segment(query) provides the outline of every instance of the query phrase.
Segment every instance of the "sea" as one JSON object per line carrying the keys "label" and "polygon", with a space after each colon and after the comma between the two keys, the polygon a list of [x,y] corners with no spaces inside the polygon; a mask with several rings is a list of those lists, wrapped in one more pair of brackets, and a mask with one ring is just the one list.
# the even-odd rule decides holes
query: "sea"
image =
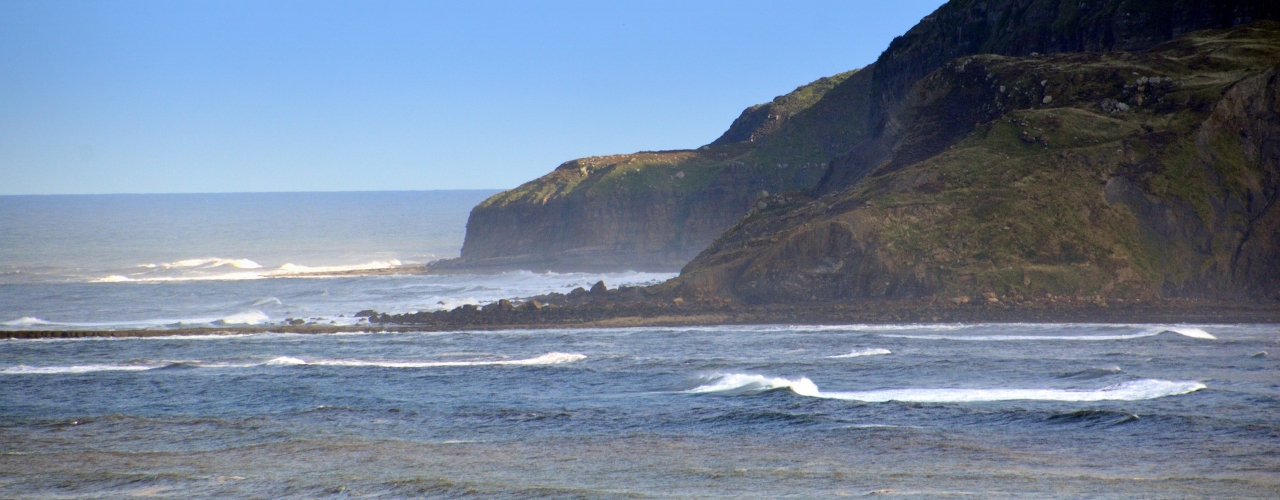
{"label": "sea", "polygon": [[[1280,324],[776,324],[675,327],[386,333],[375,326],[337,334],[272,333],[269,327],[296,318],[319,324],[361,325],[352,313],[368,308],[391,312],[431,310],[575,288],[603,280],[610,286],[661,282],[673,274],[513,272],[483,275],[395,275],[395,268],[458,255],[470,208],[493,191],[207,194],[0,197],[0,329],[158,329],[153,337],[0,340],[0,498],[766,498],[1278,498],[1280,482]],[[263,325],[267,332],[218,336],[191,335],[190,327]],[[384,275],[331,277],[334,270],[389,269]]]}

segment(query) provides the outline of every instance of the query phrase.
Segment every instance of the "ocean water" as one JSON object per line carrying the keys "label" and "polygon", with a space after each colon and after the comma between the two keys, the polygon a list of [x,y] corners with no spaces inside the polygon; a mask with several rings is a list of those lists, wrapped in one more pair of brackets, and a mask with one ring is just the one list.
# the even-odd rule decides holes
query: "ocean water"
{"label": "ocean water", "polygon": [[876,495],[916,498],[1277,498],[1280,486],[1280,325],[1010,324],[793,325],[379,333],[312,335],[269,333],[207,337],[184,335],[184,326],[272,324],[290,317],[342,324],[364,307],[393,312],[431,309],[569,289],[602,279],[611,284],[654,282],[671,275],[620,272],[601,275],[515,272],[493,275],[320,277],[306,270],[394,267],[457,254],[467,212],[486,192],[430,192],[68,197],[0,197],[0,328],[167,328],[166,337],[0,340],[0,498],[529,498],[822,498]]}
{"label": "ocean water", "polygon": [[295,317],[321,324],[354,324],[353,314],[369,307],[390,313],[441,309],[571,289],[604,280],[612,286],[656,282],[672,275],[657,273],[564,274],[517,272],[495,275],[322,277],[328,271],[391,269],[459,255],[469,209],[496,191],[467,191],[46,196],[0,196],[0,329],[93,329],[160,328],[274,324]]}
{"label": "ocean water", "polygon": [[907,497],[1164,498],[1274,498],[1280,491],[1280,365],[1270,353],[1280,352],[1275,325],[947,325],[756,326],[322,335],[262,334],[242,336],[0,341],[0,496],[16,498],[236,497],[257,498],[546,497],[555,498],[826,498],[881,493]]}

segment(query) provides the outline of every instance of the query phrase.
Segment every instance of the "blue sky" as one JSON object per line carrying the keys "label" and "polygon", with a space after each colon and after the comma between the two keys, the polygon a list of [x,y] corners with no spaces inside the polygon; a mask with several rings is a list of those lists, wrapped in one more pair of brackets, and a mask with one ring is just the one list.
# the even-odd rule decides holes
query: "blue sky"
{"label": "blue sky", "polygon": [[899,35],[941,4],[941,0],[882,2],[865,1],[421,2],[377,1],[0,1],[0,194],[392,190],[510,188],[547,172],[563,161],[591,155],[696,147],[715,139],[746,106],[766,101],[814,79],[869,64]]}

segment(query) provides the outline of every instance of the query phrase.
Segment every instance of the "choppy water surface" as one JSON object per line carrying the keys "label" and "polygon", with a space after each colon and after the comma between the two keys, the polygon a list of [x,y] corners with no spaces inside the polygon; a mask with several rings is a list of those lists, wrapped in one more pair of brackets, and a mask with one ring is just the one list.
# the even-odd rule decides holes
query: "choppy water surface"
{"label": "choppy water surface", "polygon": [[565,497],[819,498],[876,494],[929,497],[1280,498],[1280,328],[1275,325],[980,325],[784,326],[321,335],[262,334],[221,337],[182,337],[185,326],[278,324],[288,318],[351,324],[360,309],[400,312],[439,309],[586,286],[654,283],[672,275],[657,273],[564,274],[517,272],[493,275],[318,277],[328,271],[395,267],[458,255],[467,213],[487,192],[354,193],[0,197],[0,329],[172,329],[167,339],[0,340],[0,498],[59,498]]}
{"label": "choppy water surface", "polygon": [[1280,328],[1274,325],[901,325],[893,326],[774,326],[328,335],[261,334],[235,337],[0,341],[0,497],[240,496],[263,497],[543,496],[620,497],[825,497],[882,493],[910,496],[1161,497],[1274,497],[1280,489]]}

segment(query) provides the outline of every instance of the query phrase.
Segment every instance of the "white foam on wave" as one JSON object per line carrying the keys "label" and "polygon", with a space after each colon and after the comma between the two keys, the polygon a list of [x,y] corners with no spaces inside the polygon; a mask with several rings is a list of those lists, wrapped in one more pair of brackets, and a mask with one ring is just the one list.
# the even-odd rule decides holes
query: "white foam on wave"
{"label": "white foam on wave", "polygon": [[0,374],[75,374],[108,371],[143,371],[157,368],[163,365],[129,365],[107,364],[94,364],[90,365],[54,366],[33,366],[21,365],[10,367],[0,370]]}
{"label": "white foam on wave", "polygon": [[219,325],[255,325],[270,322],[270,317],[261,311],[255,310],[249,310],[222,318],[212,322],[212,324]]}
{"label": "white foam on wave", "polygon": [[[138,265],[139,268],[169,270],[170,275],[152,275],[148,272],[121,275],[117,274],[90,280],[97,283],[151,282],[222,281],[252,280],[277,277],[321,276],[335,273],[389,269],[403,266],[402,262],[396,259],[373,261],[352,265],[310,266],[288,263],[271,270],[263,270],[263,266],[251,259],[231,259],[212,257],[208,258],[189,259],[166,263]],[[207,271],[224,267],[242,269],[248,271],[212,273]]]}
{"label": "white foam on wave", "polygon": [[1161,326],[1147,329],[1138,333],[1113,335],[939,335],[931,334],[919,335],[897,334],[880,334],[881,337],[900,338],[923,340],[989,341],[1026,341],[1049,340],[1080,341],[1098,341],[1127,340],[1152,337],[1165,333],[1173,333],[1191,338],[1204,339],[1217,339],[1213,335],[1200,328],[1180,327],[1167,327]]}
{"label": "white foam on wave", "polygon": [[279,267],[277,271],[271,274],[315,274],[373,270],[388,269],[402,266],[403,264],[397,258],[385,261],[374,261],[361,264],[351,265],[329,266],[309,266],[287,263]]}
{"label": "white foam on wave", "polygon": [[1200,328],[1184,327],[1162,327],[1158,333],[1171,332],[1192,338],[1205,339],[1214,339],[1218,338]]}
{"label": "white foam on wave", "polygon": [[145,264],[138,267],[154,268],[158,267],[167,269],[182,268],[211,268],[227,266],[243,269],[257,269],[263,266],[249,259],[222,258],[216,257],[209,257],[207,258],[186,259],[168,263],[154,264]]}
{"label": "white foam on wave", "polygon": [[747,374],[728,374],[719,376],[711,383],[684,392],[691,393],[746,392],[788,389],[800,396],[866,402],[883,402],[956,403],[1007,401],[1018,400],[1081,402],[1106,401],[1110,400],[1127,401],[1145,400],[1190,393],[1205,388],[1205,384],[1195,381],[1173,381],[1153,379],[1134,380],[1094,390],[1053,389],[989,388],[978,389],[960,388],[919,388],[860,391],[822,392],[809,378],[790,379]]}
{"label": "white foam on wave", "polygon": [[104,364],[61,366],[33,366],[21,365],[0,369],[0,374],[75,374],[108,371],[143,371],[177,365],[195,368],[247,368],[263,366],[328,366],[351,367],[418,368],[478,366],[536,366],[551,365],[575,362],[585,359],[585,355],[568,353],[552,352],[532,358],[509,360],[451,361],[391,361],[335,360],[317,359],[309,361],[296,357],[280,356],[264,362],[241,363],[192,361],[170,361],[158,364]]}
{"label": "white foam on wave", "polygon": [[274,358],[262,364],[265,365],[301,365],[308,364],[304,360],[297,358],[285,356]]}
{"label": "white foam on wave", "polygon": [[763,328],[774,330],[805,332],[864,332],[918,330],[941,331],[951,331],[972,328],[977,325],[959,324],[849,324],[845,325],[768,325]]}
{"label": "white foam on wave", "polygon": [[807,378],[803,377],[794,380],[784,378],[750,374],[727,374],[715,377],[714,382],[685,391],[689,393],[708,393],[746,391],[764,391],[787,388],[800,395],[817,397],[819,393],[817,386]]}
{"label": "white foam on wave", "polygon": [[118,275],[112,275],[102,278],[90,280],[93,283],[111,283],[134,282],[142,283],[153,282],[175,282],[198,281],[232,281],[261,279],[268,276],[255,272],[234,272],[232,273],[226,273],[210,275],[188,276],[170,276],[130,277]]}
{"label": "white foam on wave", "polygon": [[847,354],[828,356],[826,358],[849,358],[869,356],[886,355],[892,354],[891,350],[880,348],[865,348],[863,349],[856,349]]}
{"label": "white foam on wave", "polygon": [[500,366],[504,365],[529,366],[549,365],[569,363],[585,359],[585,355],[566,353],[553,352],[532,358],[511,360],[455,361],[381,361],[359,360],[321,360],[303,361],[303,364],[321,366],[366,367],[405,368],[452,367],[475,366]]}
{"label": "white foam on wave", "polygon": [[23,317],[16,319],[0,323],[6,326],[24,326],[47,325],[52,323],[36,317]]}

